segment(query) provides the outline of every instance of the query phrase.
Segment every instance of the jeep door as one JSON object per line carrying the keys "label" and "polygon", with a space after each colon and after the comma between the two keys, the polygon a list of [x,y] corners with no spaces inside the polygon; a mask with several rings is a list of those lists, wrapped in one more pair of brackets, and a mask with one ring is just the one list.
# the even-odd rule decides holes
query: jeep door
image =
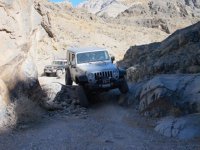
{"label": "jeep door", "polygon": [[76,67],[76,58],[74,53],[71,53],[71,59],[70,63],[71,61],[70,69],[71,77],[73,81],[76,81],[77,68]]}

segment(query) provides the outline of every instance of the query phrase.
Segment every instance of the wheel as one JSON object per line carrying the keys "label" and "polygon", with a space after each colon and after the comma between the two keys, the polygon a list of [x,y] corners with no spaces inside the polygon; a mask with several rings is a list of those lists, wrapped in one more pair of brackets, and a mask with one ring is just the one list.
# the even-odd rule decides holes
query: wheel
{"label": "wheel", "polygon": [[63,73],[62,70],[58,70],[56,71],[56,75],[59,79],[61,77]]}
{"label": "wheel", "polygon": [[65,74],[65,81],[66,85],[72,85],[72,81],[70,73],[69,68],[67,68]]}
{"label": "wheel", "polygon": [[129,88],[127,83],[125,79],[123,79],[122,83],[120,85],[119,89],[122,94],[125,94],[129,92]]}
{"label": "wheel", "polygon": [[77,95],[81,106],[84,107],[88,107],[89,105],[88,99],[86,95],[86,91],[84,90],[83,86],[78,86],[77,89]]}
{"label": "wheel", "polygon": [[49,77],[50,75],[50,73],[44,73],[45,76]]}

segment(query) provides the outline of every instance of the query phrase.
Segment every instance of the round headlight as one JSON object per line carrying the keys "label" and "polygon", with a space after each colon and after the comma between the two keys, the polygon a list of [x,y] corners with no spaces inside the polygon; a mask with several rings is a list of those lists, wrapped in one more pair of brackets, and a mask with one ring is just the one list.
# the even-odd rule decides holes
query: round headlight
{"label": "round headlight", "polygon": [[92,73],[88,73],[87,77],[89,78],[87,79],[93,79],[94,78],[94,74]]}
{"label": "round headlight", "polygon": [[114,70],[113,72],[113,76],[116,78],[120,77],[119,76],[119,71],[118,70]]}

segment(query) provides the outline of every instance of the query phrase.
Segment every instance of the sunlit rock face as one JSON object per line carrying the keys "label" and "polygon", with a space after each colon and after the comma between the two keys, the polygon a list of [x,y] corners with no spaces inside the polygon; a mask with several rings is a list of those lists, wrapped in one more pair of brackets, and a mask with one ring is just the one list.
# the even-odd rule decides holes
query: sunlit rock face
{"label": "sunlit rock face", "polygon": [[40,14],[36,11],[34,7],[36,3],[32,0],[0,0],[0,13],[1,17],[0,24],[0,40],[1,38],[0,45],[0,72],[1,86],[3,90],[7,89],[7,96],[4,94],[5,92],[0,91],[0,94],[5,96],[2,96],[2,101],[8,102],[11,97],[12,97],[12,93],[19,93],[15,90],[22,90],[21,92],[26,92],[24,90],[30,90],[35,87],[39,86],[37,79],[37,68],[35,64],[36,55],[37,51],[37,42],[42,39],[42,34],[44,30],[41,25],[42,18]]}
{"label": "sunlit rock face", "polygon": [[88,0],[79,4],[78,8],[83,8],[92,13],[104,18],[108,18],[108,20],[113,17],[115,21],[120,24],[131,25],[135,25],[150,28],[155,28],[167,33],[172,33],[176,30],[183,27],[190,25],[199,21],[200,17],[200,1],[195,0],[168,0],[164,1],[160,0]]}

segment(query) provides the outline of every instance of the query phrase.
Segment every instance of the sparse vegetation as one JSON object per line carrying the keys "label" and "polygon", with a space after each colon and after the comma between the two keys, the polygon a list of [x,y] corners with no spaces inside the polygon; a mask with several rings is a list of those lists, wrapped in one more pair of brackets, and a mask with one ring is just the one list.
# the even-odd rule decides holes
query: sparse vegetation
{"label": "sparse vegetation", "polygon": [[40,120],[44,112],[44,110],[37,104],[39,103],[34,102],[28,98],[28,97],[23,94],[21,94],[18,99],[14,99],[13,102],[6,107],[5,111],[1,117],[0,122],[0,130],[4,130],[18,126],[20,124],[25,124],[34,123]]}

